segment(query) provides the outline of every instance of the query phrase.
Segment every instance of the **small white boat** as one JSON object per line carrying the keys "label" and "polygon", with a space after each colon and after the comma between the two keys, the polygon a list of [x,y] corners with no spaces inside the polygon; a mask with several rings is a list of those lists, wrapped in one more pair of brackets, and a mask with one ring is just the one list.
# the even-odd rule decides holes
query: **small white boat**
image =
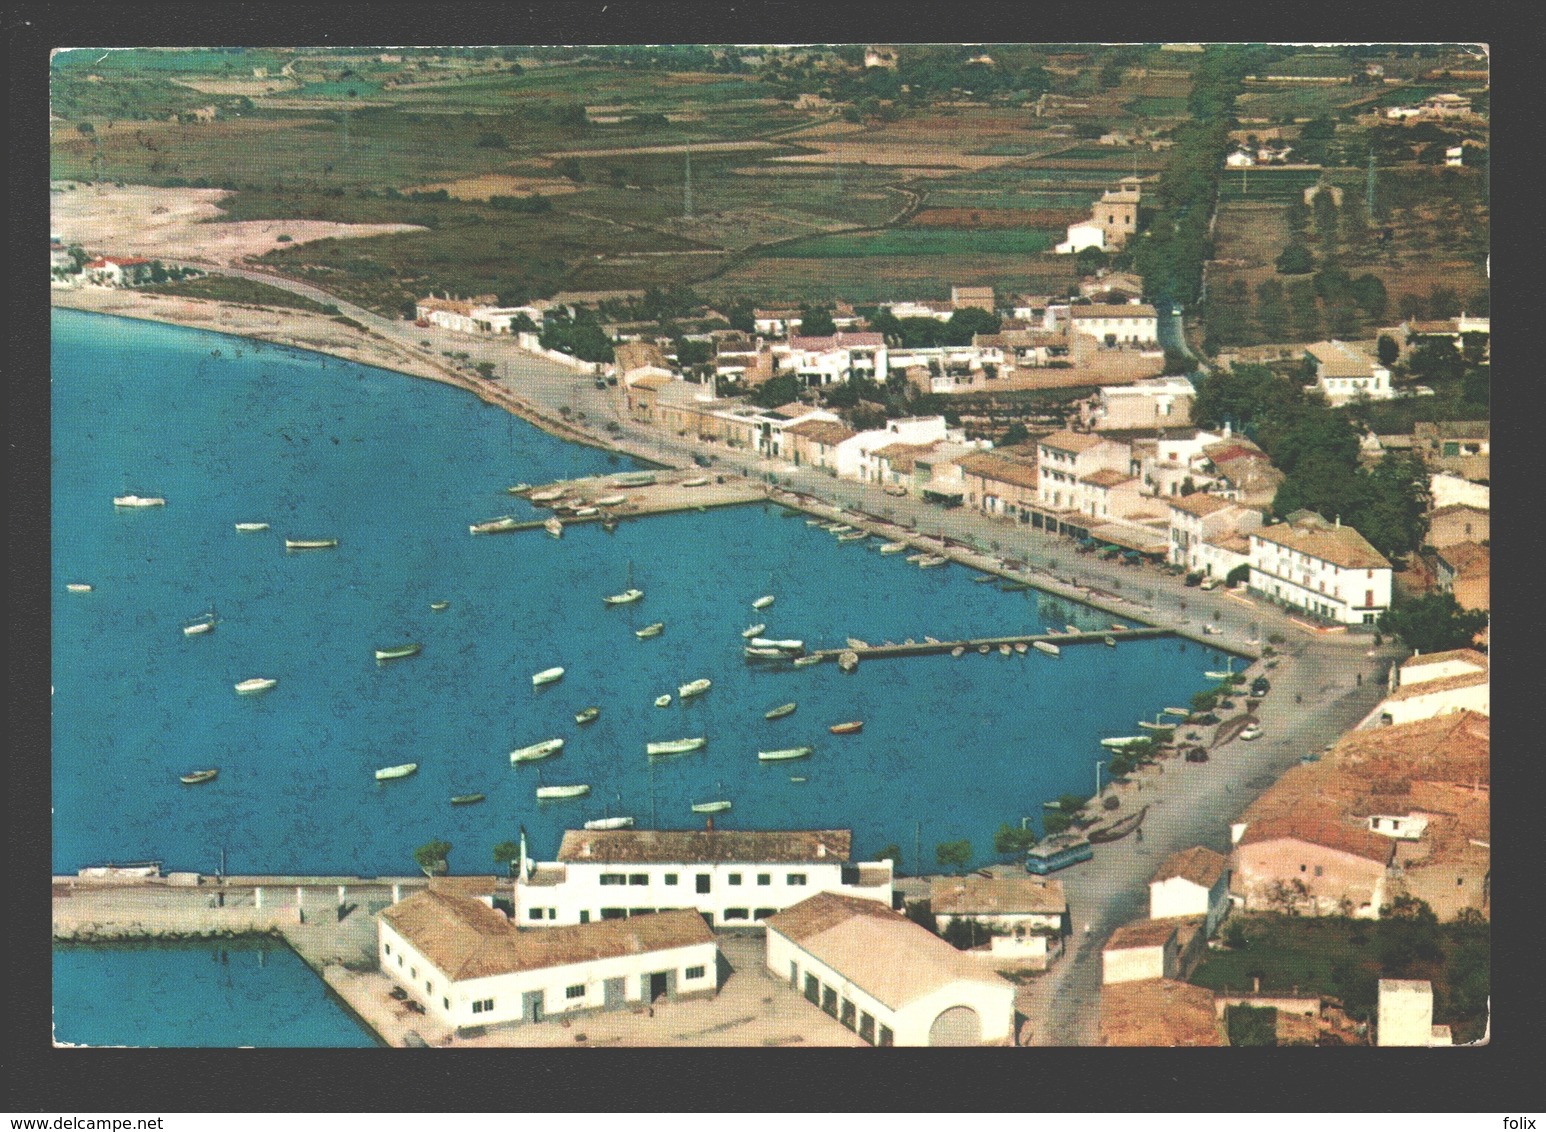
{"label": "small white boat", "polygon": [[270,529],[270,524],[266,522],[238,522],[234,524],[236,532],[249,533],[258,532]]}
{"label": "small white boat", "polygon": [[1116,647],[1117,642],[1116,638],[1108,634],[1103,637],[1104,644],[1109,647]]}
{"label": "small white boat", "polygon": [[540,686],[560,680],[564,674],[564,668],[560,666],[546,669],[532,675],[532,682],[534,686]]}
{"label": "small white boat", "polygon": [[919,563],[925,558],[930,556],[925,552],[920,551],[906,556],[905,561],[915,564]]}
{"label": "small white boat", "polygon": [[545,530],[554,538],[561,538],[563,531],[563,525],[561,521],[555,517],[549,517],[543,524]]}
{"label": "small white boat", "polygon": [[583,823],[583,828],[587,830],[609,830],[633,828],[636,820],[631,816],[616,816],[589,820]]}
{"label": "small white boat", "polygon": [[743,639],[748,639],[759,636],[766,628],[766,623],[759,623],[750,626],[741,633]]}
{"label": "small white boat", "polygon": [[803,640],[795,639],[770,639],[759,637],[751,638],[750,645],[755,648],[772,648],[787,651],[799,651],[804,649]]}
{"label": "small white boat", "polygon": [[535,795],[538,800],[564,799],[582,796],[589,793],[591,787],[587,784],[572,784],[564,785],[540,786],[536,788]]}
{"label": "small white boat", "polygon": [[510,761],[512,765],[527,761],[534,761],[552,756],[561,751],[564,745],[564,740],[560,738],[553,738],[514,750],[510,754]]}
{"label": "small white boat", "polygon": [[756,599],[752,604],[752,608],[760,610],[769,607],[775,602],[775,595],[770,594]]}
{"label": "small white boat", "polygon": [[684,699],[703,694],[712,687],[712,681],[707,678],[700,678],[678,686],[678,699]]}
{"label": "small white boat", "polygon": [[114,497],[113,502],[116,507],[127,508],[141,508],[159,506],[164,506],[166,501],[163,497],[142,497],[134,494]]}
{"label": "small white boat", "polygon": [[469,533],[476,534],[494,533],[515,530],[519,523],[512,516],[505,515],[469,525]]}
{"label": "small white boat", "polygon": [[216,623],[216,616],[211,613],[184,626],[182,631],[185,636],[191,636],[202,635],[212,631]]}
{"label": "small white boat", "polygon": [[539,492],[535,492],[528,496],[530,502],[537,503],[546,503],[555,501],[559,499],[563,496],[565,489],[560,488],[556,489],[550,489]]}
{"label": "small white boat", "polygon": [[811,526],[813,527],[820,526],[824,527],[826,525],[826,521],[819,518],[809,518],[805,520],[807,526]]}
{"label": "small white boat", "polygon": [[1071,624],[1065,624],[1064,629],[1065,632],[1072,635],[1081,633],[1083,631]]}
{"label": "small white boat", "polygon": [[190,785],[199,784],[213,780],[218,774],[218,768],[211,768],[191,772],[187,774],[179,776],[181,782]]}
{"label": "small white boat", "polygon": [[784,660],[792,658],[790,654],[780,648],[755,646],[748,646],[743,649],[744,657],[749,660]]}
{"label": "small white boat", "polygon": [[811,755],[814,748],[810,746],[801,746],[792,748],[758,751],[758,760],[763,761],[779,761],[803,758]]}
{"label": "small white boat", "polygon": [[646,754],[654,756],[681,754],[696,751],[703,748],[706,744],[706,738],[701,736],[667,741],[662,741],[647,743],[646,748]]}
{"label": "small white boat", "polygon": [[1152,731],[1169,731],[1173,730],[1175,725],[1144,720],[1140,720],[1137,725],[1141,728]]}
{"label": "small white boat", "polygon": [[645,595],[641,589],[631,588],[620,593],[608,596],[604,596],[602,600],[608,605],[618,605],[631,603],[639,600]]}
{"label": "small white boat", "polygon": [[908,544],[904,542],[888,542],[881,545],[878,549],[879,553],[885,555],[889,555],[903,552],[908,548]]}
{"label": "small white boat", "polygon": [[932,568],[946,565],[949,561],[948,557],[937,555],[929,555],[920,560],[917,564],[920,568]]}
{"label": "small white boat", "polygon": [[430,610],[438,612],[443,611],[449,607],[450,603],[451,602],[442,600],[443,601],[434,601],[430,603]]}
{"label": "small white boat", "polygon": [[838,662],[840,670],[845,673],[852,673],[858,668],[859,660],[857,653],[849,650],[843,652],[839,655]]}
{"label": "small white boat", "polygon": [[862,531],[852,531],[838,536],[838,542],[855,542],[867,539],[869,536],[868,532]]}
{"label": "small white boat", "polygon": [[792,783],[803,783],[807,781],[806,776],[791,776],[788,780]]}
{"label": "small white boat", "polygon": [[990,651],[990,646],[985,643],[978,645],[977,650],[980,655],[987,655]]}
{"label": "small white boat", "polygon": [[611,495],[595,500],[595,507],[610,507],[619,506],[625,503],[628,498],[624,495]]}
{"label": "small white boat", "polygon": [[797,703],[791,702],[779,706],[766,712],[764,716],[765,720],[773,720],[785,717],[793,713],[797,708]]}
{"label": "small white boat", "polygon": [[269,678],[251,678],[238,683],[234,686],[236,693],[245,695],[264,692],[277,685],[277,679]]}
{"label": "small white boat", "polygon": [[1028,646],[1024,641],[1014,643],[1014,651],[1019,654],[1025,654],[1028,650]]}
{"label": "small white boat", "polygon": [[575,509],[573,513],[576,518],[588,518],[593,517],[599,514],[599,509],[595,506],[583,506]]}
{"label": "small white boat", "polygon": [[854,530],[850,525],[835,521],[825,525],[823,529],[831,533],[840,535]]}
{"label": "small white boat", "polygon": [[1057,645],[1044,641],[1033,641],[1032,646],[1039,651],[1047,655],[1054,656],[1060,656],[1060,649]]}
{"label": "small white boat", "polygon": [[857,733],[862,730],[864,724],[862,720],[854,720],[831,725],[828,731],[833,734],[852,734]]}
{"label": "small white boat", "polygon": [[807,656],[797,657],[792,660],[793,665],[799,667],[805,667],[821,663],[823,658],[819,655],[809,655]]}
{"label": "small white boat", "polygon": [[999,653],[1002,655],[1007,656],[1011,655],[1012,651],[1010,644],[1006,643],[1001,643],[998,648]]}
{"label": "small white boat", "polygon": [[1104,738],[1099,741],[1102,746],[1111,749],[1121,749],[1133,745],[1152,741],[1147,735]]}
{"label": "small white boat", "polygon": [[375,649],[374,653],[376,661],[383,661],[406,658],[418,655],[422,649],[422,645],[418,643],[406,643],[401,645],[385,648]]}
{"label": "small white boat", "polygon": [[1228,680],[1232,678],[1233,673],[1228,671],[1205,671],[1203,675],[1207,678],[1217,680]]}
{"label": "small white boat", "polygon": [[582,725],[593,721],[599,717],[601,709],[596,706],[588,706],[575,714],[575,722]]}
{"label": "small white boat", "polygon": [[657,475],[652,472],[622,473],[613,477],[610,482],[611,486],[618,488],[632,488],[649,486],[657,483]]}
{"label": "small white boat", "polygon": [[416,772],[418,768],[418,763],[409,763],[378,769],[375,773],[376,781],[383,781],[406,777]]}
{"label": "small white boat", "polygon": [[925,643],[932,644],[940,644],[941,642],[937,639],[931,636],[925,635],[924,638]]}
{"label": "small white boat", "polygon": [[1109,628],[1115,631],[1126,631],[1128,627],[1120,623],[1110,623]]}
{"label": "small white boat", "polygon": [[966,651],[964,646],[958,645],[951,649],[951,655],[958,658],[962,656]]}
{"label": "small white boat", "polygon": [[691,808],[694,813],[715,813],[727,811],[732,808],[732,803],[728,800],[717,800],[713,801],[692,804]]}
{"label": "small white boat", "polygon": [[530,491],[532,485],[523,482],[510,486],[506,488],[507,493],[513,495],[522,495]]}
{"label": "small white boat", "polygon": [[309,550],[335,548],[339,545],[337,539],[317,539],[311,540],[285,539],[285,546],[286,550]]}
{"label": "small white boat", "polygon": [[654,702],[656,707],[661,708],[667,707],[671,702],[672,698],[670,694],[662,694],[656,698]]}
{"label": "small white boat", "polygon": [[93,588],[92,584],[82,583],[68,583],[66,586],[67,591],[73,593],[87,593],[92,592]]}
{"label": "small white boat", "polygon": [[1175,715],[1184,718],[1189,717],[1192,713],[1190,709],[1175,707],[1167,707],[1162,709],[1162,714]]}
{"label": "small white boat", "polygon": [[635,636],[640,639],[647,639],[658,636],[662,633],[665,626],[664,622],[656,622],[635,631]]}
{"label": "small white boat", "polygon": [[687,488],[706,486],[709,482],[708,476],[701,476],[681,481],[679,486]]}

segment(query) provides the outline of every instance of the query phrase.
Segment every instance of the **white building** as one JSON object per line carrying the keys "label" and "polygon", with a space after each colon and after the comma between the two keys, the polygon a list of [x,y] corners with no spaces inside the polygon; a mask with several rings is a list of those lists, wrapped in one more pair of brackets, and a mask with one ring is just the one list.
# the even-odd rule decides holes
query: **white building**
{"label": "white building", "polygon": [[1402,979],[1380,979],[1378,985],[1378,1010],[1376,1030],[1376,1045],[1382,1047],[1422,1047],[1449,1046],[1453,1044],[1450,1026],[1434,1026],[1432,983],[1428,980]]}
{"label": "white building", "polygon": [[946,421],[943,416],[930,417],[900,418],[888,421],[884,428],[861,431],[842,441],[836,446],[834,466],[838,477],[875,482],[879,469],[876,454],[877,450],[896,443],[919,444],[930,444],[947,439]]}
{"label": "white building", "polygon": [[1087,477],[1099,471],[1119,472],[1125,477],[1129,474],[1130,446],[1090,433],[1076,433],[1069,430],[1060,430],[1038,440],[1038,502],[1047,510],[1085,512],[1090,504]]}
{"label": "white building", "polygon": [[1273,600],[1296,606],[1325,619],[1349,625],[1372,625],[1391,603],[1392,565],[1353,528],[1327,522],[1317,514],[1301,515],[1297,520],[1251,531],[1250,590]]}
{"label": "white building", "polygon": [[1105,250],[1105,227],[1091,220],[1074,223],[1067,227],[1065,240],[1057,244],[1054,249],[1055,254],[1075,254],[1087,248]]}
{"label": "white building", "polygon": [[908,318],[932,318],[938,321],[948,322],[955,312],[955,306],[949,302],[922,300],[920,301],[904,301],[891,304],[888,309],[893,316],[899,319]]}
{"label": "white building", "polygon": [[1436,511],[1445,507],[1460,505],[1470,506],[1482,510],[1490,510],[1490,486],[1471,482],[1458,475],[1442,472],[1433,474],[1429,480],[1429,491],[1432,508]]}
{"label": "white building", "polygon": [[1172,854],[1161,866],[1150,881],[1150,919],[1199,916],[1204,918],[1203,933],[1210,938],[1227,914],[1229,903],[1229,871],[1226,857],[1205,847],[1198,846]]}
{"label": "white building", "polygon": [[993,877],[967,876],[936,878],[931,881],[929,899],[937,930],[943,933],[952,920],[969,921],[981,925],[992,933],[988,950],[972,954],[993,959],[1015,958],[1037,969],[1044,969],[1061,954],[1069,928],[1068,903],[1061,881],[1045,877]]}
{"label": "white building", "polygon": [[431,887],[383,910],[378,917],[378,960],[381,970],[433,1019],[457,1028],[517,1022],[538,1022],[550,1016],[581,1010],[615,1009],[660,998],[709,995],[716,991],[718,947],[704,919],[691,911],[668,911],[618,922],[522,932],[487,901]]}
{"label": "white building", "polygon": [[1463,711],[1471,711],[1490,716],[1490,668],[1488,656],[1472,649],[1459,649],[1425,655],[1414,655],[1391,672],[1392,690],[1373,713],[1383,724],[1401,724]]}
{"label": "white building", "polygon": [[1095,339],[1100,345],[1108,347],[1127,346],[1150,346],[1157,343],[1157,311],[1151,304],[1139,303],[1121,304],[1087,304],[1073,305],[1068,309],[1072,332],[1085,334]]}
{"label": "white building", "polygon": [[848,381],[857,375],[884,383],[888,372],[888,349],[883,335],[872,332],[838,332],[828,336],[791,336],[786,344],[775,345],[772,350],[776,372],[792,373],[806,386],[823,386]]}
{"label": "white building", "polygon": [[798,330],[802,322],[799,309],[754,309],[753,322],[755,334],[781,338]]}
{"label": "white building", "polygon": [[1186,426],[1190,424],[1190,409],[1197,392],[1190,380],[1183,376],[1166,376],[1140,380],[1129,385],[1103,386],[1081,407],[1084,426],[1093,430]]}
{"label": "white building", "polygon": [[416,301],[417,319],[461,333],[488,335],[508,335],[514,332],[515,323],[524,316],[540,329],[545,317],[541,308],[534,306],[500,307],[484,301],[430,297]]}
{"label": "white building", "polygon": [[817,892],[839,892],[891,907],[892,866],[889,861],[850,863],[851,832],[846,830],[788,831],[734,831],[566,830],[556,862],[525,865],[514,889],[516,920],[522,927],[579,924],[630,917],[671,908],[692,908],[715,926],[758,926],[767,918]]}
{"label": "white building", "polygon": [[1222,536],[1237,535],[1259,528],[1262,523],[1261,512],[1215,495],[1197,493],[1168,500],[1170,515],[1170,563],[1212,576],[1207,569],[1215,560],[1205,550],[1207,543]]}
{"label": "white building", "polygon": [[767,968],[776,978],[786,979],[812,1003],[871,1044],[881,1046],[964,1046],[1004,1044],[1013,1039],[1015,985],[902,915],[876,903],[828,893],[807,899],[772,918],[767,925]]}
{"label": "white building", "polygon": [[1305,347],[1306,354],[1316,363],[1316,387],[1332,406],[1341,405],[1361,395],[1375,401],[1389,399],[1394,396],[1390,383],[1390,371],[1356,348],[1338,340],[1310,344]]}
{"label": "white building", "polygon": [[1150,979],[1179,979],[1185,976],[1188,962],[1201,938],[1202,916],[1195,917],[1139,920],[1121,926],[1112,933],[1102,950],[1102,985]]}

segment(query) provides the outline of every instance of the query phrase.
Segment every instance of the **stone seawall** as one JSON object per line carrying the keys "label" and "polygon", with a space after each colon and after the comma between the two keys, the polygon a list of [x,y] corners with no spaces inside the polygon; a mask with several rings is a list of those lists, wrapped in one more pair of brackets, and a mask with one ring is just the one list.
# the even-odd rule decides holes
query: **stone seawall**
{"label": "stone seawall", "polygon": [[59,909],[56,902],[52,923],[52,939],[57,942],[91,942],[129,940],[184,940],[208,939],[257,934],[280,934],[282,929],[300,922],[295,907],[260,909],[250,907],[208,908],[167,908],[147,907],[130,914],[94,915],[88,910],[82,915]]}

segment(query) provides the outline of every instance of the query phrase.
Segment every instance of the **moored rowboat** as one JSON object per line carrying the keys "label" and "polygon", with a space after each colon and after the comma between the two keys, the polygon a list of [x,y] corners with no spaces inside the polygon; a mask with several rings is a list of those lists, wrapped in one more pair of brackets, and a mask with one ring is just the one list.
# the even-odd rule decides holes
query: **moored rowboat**
{"label": "moored rowboat", "polygon": [[219,774],[218,767],[196,771],[180,776],[180,781],[185,784],[199,784],[213,780]]}
{"label": "moored rowboat", "polygon": [[471,804],[483,801],[486,796],[482,793],[470,793],[460,795],[452,796],[450,800],[452,805],[464,805]]}
{"label": "moored rowboat", "polygon": [[850,734],[859,732],[863,726],[863,722],[856,720],[832,725],[829,729],[830,733],[835,734]]}
{"label": "moored rowboat", "polygon": [[593,721],[600,716],[600,708],[596,706],[589,706],[574,715],[576,724],[585,724]]}
{"label": "moored rowboat", "polygon": [[554,738],[513,750],[510,754],[510,763],[514,764],[526,761],[533,761],[551,756],[561,751],[564,745],[564,740],[560,738]]}
{"label": "moored rowboat", "polygon": [[418,643],[406,643],[401,645],[378,649],[374,650],[375,660],[380,661],[392,660],[416,656],[422,651],[422,645]]}
{"label": "moored rowboat", "polygon": [[766,628],[766,623],[759,623],[749,627],[741,632],[744,640],[759,636]]}
{"label": "moored rowboat", "polygon": [[752,607],[759,610],[766,608],[774,604],[775,599],[775,595],[766,595],[757,599],[752,603]]}
{"label": "moored rowboat", "polygon": [[766,712],[764,718],[767,720],[773,720],[785,717],[794,712],[797,708],[797,704],[793,702],[778,706]]}
{"label": "moored rowboat", "polygon": [[702,694],[710,689],[712,682],[709,678],[700,678],[679,686],[678,691],[679,700]]}
{"label": "moored rowboat", "polygon": [[591,787],[587,784],[573,784],[569,785],[538,786],[534,794],[538,800],[562,799],[582,796],[589,793]]}
{"label": "moored rowboat", "polygon": [[706,738],[702,736],[668,741],[663,741],[647,743],[645,752],[649,755],[669,755],[687,753],[701,749],[706,743]]}
{"label": "moored rowboat", "polygon": [[636,588],[630,588],[620,593],[603,597],[604,604],[613,605],[618,605],[632,603],[641,599],[644,595],[643,591]]}
{"label": "moored rowboat", "polygon": [[729,800],[718,800],[692,804],[691,808],[694,813],[714,813],[727,811],[733,806]]}
{"label": "moored rowboat", "polygon": [[1061,655],[1059,646],[1045,641],[1032,641],[1032,647],[1045,654],[1056,657]]}
{"label": "moored rowboat", "polygon": [[66,586],[67,591],[73,593],[87,593],[92,592],[93,588],[91,584],[83,583],[68,583]]}
{"label": "moored rowboat", "polygon": [[532,682],[534,686],[540,686],[560,680],[564,674],[564,668],[560,666],[546,669],[532,675]]}
{"label": "moored rowboat", "polygon": [[763,761],[779,761],[809,757],[813,751],[813,746],[801,746],[791,748],[762,751],[758,751],[758,760]]}
{"label": "moored rowboat", "polygon": [[234,525],[236,531],[244,533],[250,533],[268,530],[271,525],[267,522],[237,522]]}
{"label": "moored rowboat", "polygon": [[665,627],[664,622],[656,622],[635,631],[635,635],[640,639],[647,639],[660,635]]}
{"label": "moored rowboat", "polygon": [[157,506],[164,506],[166,501],[163,497],[142,497],[132,494],[114,497],[113,502],[116,507],[129,508],[141,508]]}
{"label": "moored rowboat", "polygon": [[238,683],[234,686],[237,694],[252,694],[266,691],[274,687],[278,681],[272,678],[252,678]]}
{"label": "moored rowboat", "polygon": [[409,763],[380,769],[375,772],[376,781],[383,781],[405,777],[414,773],[418,768],[418,763]]}
{"label": "moored rowboat", "polygon": [[469,525],[469,533],[474,534],[495,533],[515,530],[519,524],[512,516],[504,515]]}
{"label": "moored rowboat", "polygon": [[337,539],[316,539],[312,540],[285,539],[285,548],[289,550],[307,550],[336,548],[339,544]]}
{"label": "moored rowboat", "polygon": [[808,656],[797,657],[792,660],[793,665],[799,667],[805,667],[820,663],[823,658],[819,655],[810,655]]}

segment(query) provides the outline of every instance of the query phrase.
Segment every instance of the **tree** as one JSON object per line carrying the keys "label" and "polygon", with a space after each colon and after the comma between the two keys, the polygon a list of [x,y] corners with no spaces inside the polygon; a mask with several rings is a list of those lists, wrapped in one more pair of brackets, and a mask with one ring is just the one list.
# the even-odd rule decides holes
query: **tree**
{"label": "tree", "polygon": [[416,849],[413,854],[415,861],[426,876],[432,876],[446,871],[448,855],[452,848],[450,843],[439,839],[435,839]]}
{"label": "tree", "polygon": [[1426,315],[1427,304],[1423,297],[1414,293],[1403,293],[1398,300],[1397,307],[1399,317],[1404,321],[1422,320]]}
{"label": "tree", "polygon": [[887,845],[875,855],[875,860],[888,860],[892,862],[894,871],[900,870],[902,863],[902,850],[897,844],[893,843]]}
{"label": "tree", "polygon": [[1231,1005],[1226,1008],[1226,1022],[1230,1047],[1256,1046],[1275,1047],[1277,1043],[1276,1036],[1277,1011],[1275,1007],[1254,1007],[1243,1003]]}
{"label": "tree", "polygon": [[90,136],[94,135],[95,131],[93,124],[88,121],[82,121],[77,124],[77,131],[84,136]]}
{"label": "tree", "polygon": [[1285,208],[1284,217],[1285,221],[1291,232],[1296,238],[1304,235],[1310,221],[1310,211],[1301,198],[1296,198]]}
{"label": "tree", "polygon": [[1398,634],[1408,646],[1420,652],[1439,652],[1453,649],[1472,647],[1475,635],[1487,625],[1487,612],[1462,610],[1451,593],[1437,592],[1418,597],[1404,598],[1398,595],[1391,608],[1380,616],[1378,626],[1381,632]]}
{"label": "tree", "polygon": [[974,307],[968,307],[954,312],[944,326],[942,338],[945,345],[960,346],[970,345],[975,334],[997,334],[1001,327],[1001,320],[996,314]]}
{"label": "tree", "polygon": [[1023,421],[1017,420],[1011,422],[998,442],[1000,447],[1007,447],[1026,443],[1030,438],[1029,432]]}
{"label": "tree", "polygon": [[938,843],[936,847],[936,861],[939,866],[963,871],[970,863],[972,852],[969,839],[958,840]]}
{"label": "tree", "polygon": [[1369,231],[1369,219],[1367,207],[1362,197],[1354,193],[1345,197],[1340,212],[1340,237],[1343,244],[1350,249],[1360,248],[1368,239]]}
{"label": "tree", "polygon": [[801,325],[800,332],[802,336],[830,336],[837,331],[830,311],[823,307],[803,306],[801,310]]}
{"label": "tree", "polygon": [[785,373],[774,377],[758,386],[748,394],[748,400],[761,407],[772,408],[797,400],[801,387],[800,382],[794,374]]}
{"label": "tree", "polygon": [[1046,812],[1043,817],[1043,829],[1046,836],[1052,836],[1064,832],[1071,827],[1073,820],[1069,814],[1059,810]]}
{"label": "tree", "polygon": [[1370,319],[1378,322],[1384,320],[1388,307],[1388,293],[1381,279],[1371,273],[1365,273],[1352,280],[1349,286],[1350,294],[1359,307],[1363,309]]}
{"label": "tree", "polygon": [[1275,260],[1276,271],[1281,274],[1292,275],[1306,274],[1313,271],[1316,265],[1315,258],[1303,244],[1293,243],[1286,247]]}
{"label": "tree", "polygon": [[495,865],[505,865],[507,875],[513,872],[520,860],[520,847],[518,843],[510,841],[505,841],[493,846],[493,858]]}
{"label": "tree", "polygon": [[1289,313],[1282,282],[1274,278],[1268,278],[1256,286],[1256,319],[1259,333],[1266,342],[1281,342],[1287,336]]}
{"label": "tree", "polygon": [[1036,844],[1037,839],[1033,830],[1019,828],[1006,823],[1001,825],[995,833],[993,841],[995,853],[1004,856],[1015,856],[1023,853]]}
{"label": "tree", "polygon": [[1454,289],[1442,284],[1435,284],[1429,292],[1428,306],[1431,317],[1435,319],[1447,319],[1456,317],[1460,313],[1459,298]]}
{"label": "tree", "polygon": [[939,933],[942,938],[958,950],[968,950],[990,939],[991,933],[987,928],[973,919],[965,917],[951,917],[946,923],[943,930]]}
{"label": "tree", "polygon": [[1388,368],[1394,365],[1400,356],[1400,345],[1389,335],[1381,334],[1378,338],[1376,346],[1378,362],[1382,366]]}
{"label": "tree", "polygon": [[1086,247],[1078,251],[1075,256],[1075,269],[1078,277],[1083,278],[1096,275],[1100,270],[1108,265],[1109,257],[1102,249],[1094,247]]}
{"label": "tree", "polygon": [[1464,358],[1449,337],[1430,337],[1421,342],[1408,356],[1407,367],[1412,376],[1421,381],[1442,383],[1458,381],[1464,376],[1465,370]]}

